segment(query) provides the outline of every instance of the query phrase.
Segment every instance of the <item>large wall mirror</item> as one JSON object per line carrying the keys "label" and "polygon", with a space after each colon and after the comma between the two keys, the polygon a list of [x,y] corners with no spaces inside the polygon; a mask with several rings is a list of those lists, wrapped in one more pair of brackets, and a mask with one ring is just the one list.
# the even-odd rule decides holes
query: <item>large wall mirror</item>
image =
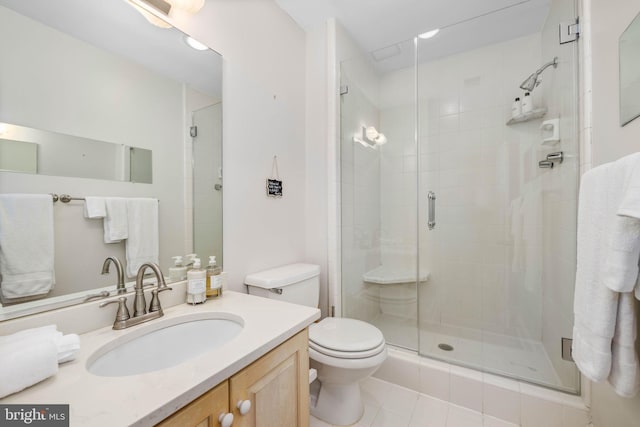
{"label": "large wall mirror", "polygon": [[640,14],[638,14],[620,37],[619,42],[620,91],[620,121],[622,127],[640,116]]}
{"label": "large wall mirror", "polygon": [[[54,202],[55,286],[43,299],[5,302],[0,307],[0,320],[81,302],[90,296],[103,291],[115,293],[116,277],[114,269],[107,275],[100,275],[103,260],[110,255],[125,260],[124,243],[104,244],[102,222],[85,218],[83,196],[151,197],[159,199],[160,265],[165,274],[172,263],[172,256],[195,252],[206,262],[209,255],[216,255],[221,266],[222,259],[222,57],[211,49],[197,50],[187,44],[186,35],[175,29],[152,26],[127,0],[0,0],[0,133],[0,193],[68,194],[79,199],[66,203]],[[17,151],[23,154],[17,161],[8,160]],[[47,169],[54,162],[57,170]]]}

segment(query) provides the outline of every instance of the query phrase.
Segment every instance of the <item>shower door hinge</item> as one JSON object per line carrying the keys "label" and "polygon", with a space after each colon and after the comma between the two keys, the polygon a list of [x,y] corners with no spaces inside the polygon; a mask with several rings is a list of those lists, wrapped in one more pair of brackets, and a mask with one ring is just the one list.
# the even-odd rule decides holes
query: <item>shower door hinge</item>
{"label": "shower door hinge", "polygon": [[190,129],[190,136],[193,137],[197,137],[197,126],[191,126]]}
{"label": "shower door hinge", "polygon": [[561,337],[561,358],[566,361],[570,361],[573,362],[574,360],[572,356],[572,339],[563,337],[562,339]]}
{"label": "shower door hinge", "polygon": [[335,317],[335,307],[333,304],[330,308],[330,317]]}
{"label": "shower door hinge", "polygon": [[348,85],[341,85],[340,88],[340,95],[343,95],[348,94],[349,90],[349,89]]}
{"label": "shower door hinge", "polygon": [[564,21],[559,24],[559,40],[560,44],[570,43],[577,40],[580,34],[580,30],[579,17],[574,21]]}

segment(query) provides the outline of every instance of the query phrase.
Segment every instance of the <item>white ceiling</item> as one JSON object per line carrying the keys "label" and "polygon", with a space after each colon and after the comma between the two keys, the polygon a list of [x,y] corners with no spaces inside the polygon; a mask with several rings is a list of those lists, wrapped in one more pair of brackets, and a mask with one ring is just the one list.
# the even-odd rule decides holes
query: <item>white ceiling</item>
{"label": "white ceiling", "polygon": [[392,57],[377,62],[378,70],[385,71],[409,66],[413,59],[412,43],[405,43],[421,33],[437,28],[443,29],[438,35],[429,41],[421,41],[420,60],[425,61],[540,31],[549,12],[549,0],[274,0],[284,10],[305,30],[313,29],[333,16],[348,31],[365,52],[373,52],[381,49],[379,53],[396,52]]}
{"label": "white ceiling", "polygon": [[[221,100],[221,81],[222,57],[211,50],[202,52],[188,48],[183,39],[183,33],[175,29],[165,29],[153,26],[139,13],[123,0],[0,0],[0,5],[96,46],[126,57],[161,74],[181,82],[185,82],[193,88]],[[1,35],[8,38],[12,35]]]}

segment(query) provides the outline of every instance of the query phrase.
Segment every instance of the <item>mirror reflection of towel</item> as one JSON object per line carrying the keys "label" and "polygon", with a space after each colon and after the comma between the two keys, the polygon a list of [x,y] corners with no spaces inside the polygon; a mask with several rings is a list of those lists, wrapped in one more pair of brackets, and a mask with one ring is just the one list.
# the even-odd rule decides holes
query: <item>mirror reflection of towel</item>
{"label": "mirror reflection of towel", "polygon": [[53,217],[53,200],[50,194],[0,194],[0,273],[2,277],[0,288],[3,297],[9,299],[48,294],[55,284],[54,273],[54,240]]}
{"label": "mirror reflection of towel", "polygon": [[158,200],[150,198],[127,198],[128,236],[125,245],[127,264],[127,275],[131,277],[135,276],[140,266],[148,262],[159,263],[159,234],[158,211]]}

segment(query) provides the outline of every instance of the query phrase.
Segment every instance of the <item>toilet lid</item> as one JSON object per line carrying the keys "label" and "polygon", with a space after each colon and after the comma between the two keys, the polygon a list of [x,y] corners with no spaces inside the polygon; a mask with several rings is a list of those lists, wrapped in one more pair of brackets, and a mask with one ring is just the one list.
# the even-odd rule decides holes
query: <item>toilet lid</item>
{"label": "toilet lid", "polygon": [[354,319],[342,318],[326,318],[318,323],[312,324],[309,328],[309,338],[310,342],[316,344],[316,348],[323,348],[340,352],[364,352],[379,348],[384,342],[384,338],[380,330],[373,326],[365,322]]}

